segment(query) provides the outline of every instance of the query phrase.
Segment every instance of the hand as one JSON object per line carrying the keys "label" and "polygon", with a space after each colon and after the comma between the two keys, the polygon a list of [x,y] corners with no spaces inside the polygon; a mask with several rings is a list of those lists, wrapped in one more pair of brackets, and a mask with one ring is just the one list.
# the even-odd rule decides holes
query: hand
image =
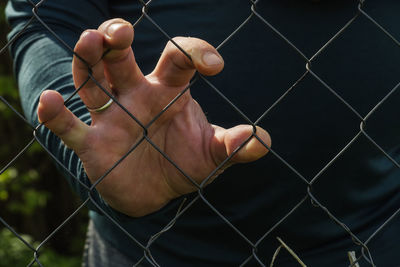
{"label": "hand", "polygon": [[[178,94],[186,87],[196,70],[204,75],[215,75],[223,69],[224,64],[220,55],[211,45],[200,39],[178,37],[173,40],[190,55],[191,60],[170,42],[166,46],[152,74],[144,76],[136,63],[131,46],[133,39],[133,26],[120,18],[104,22],[97,30],[88,30],[83,32],[75,47],[75,52],[91,65],[95,79],[144,125],[148,123]],[[187,91],[148,128],[148,137],[186,173],[199,184],[240,145],[252,134],[253,128],[248,125],[240,125],[230,129],[224,129],[218,126],[209,124],[201,108]],[[126,154],[143,135],[143,129],[115,103],[101,112],[91,112],[92,122],[89,126],[78,119],[64,106],[62,96],[56,91],[47,90],[42,93],[37,111],[39,120],[59,137],[78,155],[92,184]],[[198,190],[195,186],[148,142],[145,140],[95,187],[109,205],[121,212],[134,217],[142,216],[158,210],[174,198]],[[238,153],[233,156],[229,164],[254,161],[267,153],[268,149],[253,137]],[[78,93],[87,107],[98,108],[108,102],[109,98],[91,79]],[[75,55],[72,69],[75,86],[80,87],[88,76],[88,66]],[[257,127],[257,136],[269,146],[270,138],[266,131]],[[108,49],[111,51],[102,58],[103,53]]]}

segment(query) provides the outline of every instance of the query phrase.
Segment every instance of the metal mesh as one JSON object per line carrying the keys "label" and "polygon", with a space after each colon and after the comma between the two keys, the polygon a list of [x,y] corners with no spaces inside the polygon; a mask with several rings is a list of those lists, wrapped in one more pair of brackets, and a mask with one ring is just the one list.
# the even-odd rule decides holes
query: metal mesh
{"label": "metal mesh", "polygon": [[[281,246],[277,250],[272,260],[268,262],[257,254],[258,248],[274,229],[280,225],[296,211],[305,201],[309,200],[329,216],[333,224],[339,225],[348,235],[360,249],[359,257],[351,259],[349,264],[357,267],[362,256],[369,265],[375,266],[373,258],[370,253],[368,246],[371,241],[383,231],[398,215],[400,208],[395,212],[366,239],[362,240],[343,222],[331,212],[313,192],[313,186],[320,178],[360,137],[364,137],[398,168],[400,168],[399,163],[394,159],[366,132],[365,127],[368,120],[394,93],[398,88],[400,83],[390,90],[364,117],[343,98],[325,81],[313,71],[312,64],[319,56],[323,52],[357,20],[362,16],[368,20],[396,44],[400,48],[400,42],[363,9],[364,1],[360,1],[354,5],[354,16],[312,56],[308,57],[293,43],[283,34],[270,24],[267,18],[259,14],[257,8],[258,1],[249,0],[248,17],[216,48],[219,49],[227,43],[252,19],[256,19],[264,25],[266,29],[270,30],[289,47],[295,51],[304,61],[305,66],[304,72],[291,87],[286,90],[257,120],[253,121],[246,116],[246,111],[242,111],[220,90],[208,79],[201,74],[197,73],[188,86],[156,116],[149,123],[144,124],[132,114],[95,80],[91,73],[91,68],[88,63],[88,79],[79,87],[75,93],[65,100],[65,104],[90,80],[96,83],[100,89],[116,102],[143,130],[143,134],[139,141],[95,183],[90,187],[86,186],[65,167],[46,147],[37,136],[38,130],[42,125],[31,125],[13,106],[8,103],[4,97],[0,96],[0,100],[20,118],[22,124],[29,125],[32,129],[34,136],[26,145],[6,166],[2,167],[0,174],[4,173],[17,160],[22,156],[33,143],[38,142],[61,167],[79,182],[81,186],[90,194],[75,211],[36,247],[34,247],[9,225],[6,220],[0,217],[0,222],[24,243],[33,252],[33,257],[28,267],[36,263],[41,267],[40,256],[41,249],[47,243],[86,205],[90,202],[98,208],[103,214],[135,243],[144,252],[143,256],[135,265],[147,262],[154,266],[162,266],[163,262],[158,262],[152,255],[152,244],[164,233],[170,230],[177,220],[192,207],[195,202],[203,202],[218,216],[240,237],[252,248],[247,259],[239,263],[240,266],[245,266],[254,261],[261,266],[272,266],[280,248],[286,248],[299,263],[303,264],[300,258],[280,239]],[[272,148],[268,147],[257,134],[256,127],[272,110],[282,102],[285,97],[307,76],[311,76],[332,94],[330,95],[345,105],[349,112],[358,117],[360,129],[348,143],[313,177],[305,177],[282,157]],[[253,132],[240,147],[236,150],[212,172],[202,183],[198,184],[162,151],[151,139],[147,134],[148,128],[194,84],[202,80],[242,117],[247,123],[253,126]],[[207,200],[203,190],[209,180],[253,137],[263,144],[279,160],[304,183],[304,198],[300,201],[272,227],[265,232],[259,239],[253,242],[224,216],[216,207]],[[175,217],[156,234],[150,237],[147,243],[140,242],[126,230],[122,227],[120,223],[99,206],[93,198],[92,194],[96,187],[126,157],[136,149],[143,142],[148,142],[164,157],[180,171],[197,189],[197,196],[186,203],[182,203]],[[72,48],[67,45],[38,15],[38,10],[47,1],[43,0],[36,4],[29,0],[28,1],[32,6],[32,16],[22,31],[1,49],[0,53],[5,53],[9,45],[13,43],[26,29],[32,22],[37,21],[43,25],[60,43],[83,61],[82,57],[74,53]],[[148,11],[152,8],[152,1],[140,1],[143,7],[141,17],[136,21],[135,26],[144,20],[148,21],[190,58],[157,22],[153,20]]]}

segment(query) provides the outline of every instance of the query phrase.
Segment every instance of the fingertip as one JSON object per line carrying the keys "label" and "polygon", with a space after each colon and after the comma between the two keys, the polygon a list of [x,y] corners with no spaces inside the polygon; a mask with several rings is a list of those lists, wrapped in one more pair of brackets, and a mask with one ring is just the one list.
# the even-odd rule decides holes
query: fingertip
{"label": "fingertip", "polygon": [[127,21],[120,19],[112,19],[104,23],[99,27],[99,31],[103,33],[104,35],[105,47],[113,49],[120,50],[130,47],[133,41],[134,33],[133,25]]}
{"label": "fingertip", "polygon": [[84,147],[86,136],[90,127],[80,120],[69,110],[65,107],[63,98],[57,91],[47,90],[41,94],[37,111],[39,122],[43,123],[45,127],[51,131],[63,141],[65,145],[79,153]]}
{"label": "fingertip", "polygon": [[217,75],[224,67],[224,62],[221,55],[218,52],[212,45],[201,39],[190,37],[175,37],[168,42],[152,75],[157,76],[162,83],[169,86],[182,86],[187,84],[193,76],[196,70],[200,73],[207,76]]}
{"label": "fingertip", "polygon": [[272,142],[271,139],[270,135],[267,131],[262,128],[258,126],[256,126],[256,130],[255,134],[258,138],[254,137],[251,139],[247,145],[252,148],[250,152],[255,155],[255,160],[264,156],[269,152],[268,147],[271,147]]}
{"label": "fingertip", "polygon": [[[229,129],[228,134],[225,140],[227,152],[228,155],[230,155],[236,151],[240,146],[240,148],[232,158],[232,161],[236,163],[242,163],[251,162],[256,160],[266,155],[269,151],[267,147],[271,147],[271,138],[268,132],[260,127],[256,126],[256,131],[257,132],[253,133],[253,127],[246,125],[240,125],[233,128]],[[251,138],[247,143],[243,144],[250,136]]]}
{"label": "fingertip", "polygon": [[104,36],[97,30],[90,29],[85,31],[81,34],[80,38],[76,44],[74,50],[75,54],[73,60],[73,69],[77,68],[82,69],[86,71],[88,67],[93,65],[98,62],[102,55],[104,50],[103,46],[103,42]]}
{"label": "fingertip", "polygon": [[221,55],[214,49],[215,50],[201,50],[198,52],[192,52],[191,56],[194,64],[196,68],[200,73],[204,75],[211,76],[215,75],[222,71],[224,67],[224,61]]}
{"label": "fingertip", "polygon": [[47,90],[43,91],[40,97],[38,106],[37,111],[38,119],[40,123],[44,123],[51,120],[55,117],[60,113],[64,105],[64,101],[62,97],[58,92],[51,90]]}

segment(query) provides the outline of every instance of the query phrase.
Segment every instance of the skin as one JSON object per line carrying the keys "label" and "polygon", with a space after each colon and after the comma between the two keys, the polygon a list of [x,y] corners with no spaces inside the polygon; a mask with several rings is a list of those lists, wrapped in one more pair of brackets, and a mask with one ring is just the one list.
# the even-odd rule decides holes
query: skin
{"label": "skin", "polygon": [[[145,77],[136,63],[131,46],[134,34],[132,25],[121,19],[114,19],[105,22],[96,30],[88,30],[83,32],[75,47],[75,52],[92,66],[93,76],[105,88],[145,126],[178,94],[186,87],[196,70],[204,75],[215,75],[223,69],[224,61],[214,47],[201,39],[178,37],[173,40],[190,55],[191,60],[170,42],[166,46],[154,71]],[[202,183],[206,177],[252,134],[253,128],[248,125],[241,125],[228,129],[213,125],[208,122],[200,106],[187,91],[162,115],[149,127],[147,134],[151,141],[173,160],[180,168],[198,184]],[[88,126],[77,118],[65,107],[62,96],[57,91],[45,90],[41,96],[37,112],[39,121],[61,138],[66,145],[75,151],[82,161],[89,178],[93,184],[126,153],[143,135],[143,129],[115,103],[100,113],[91,112],[92,124]],[[115,209],[130,216],[139,217],[157,211],[174,198],[198,190],[195,186],[151,145],[145,140],[95,187],[109,205]],[[269,150],[254,137],[232,157],[224,169],[233,164],[253,161],[265,155]],[[93,81],[89,81],[78,93],[87,107],[98,108],[108,102],[109,98]],[[79,57],[74,57],[72,70],[76,89],[87,79],[88,67]],[[271,145],[270,137],[266,131],[257,127],[256,135],[267,145]],[[103,53],[108,49],[111,51],[102,58]],[[214,175],[207,183],[211,182],[218,175]]]}

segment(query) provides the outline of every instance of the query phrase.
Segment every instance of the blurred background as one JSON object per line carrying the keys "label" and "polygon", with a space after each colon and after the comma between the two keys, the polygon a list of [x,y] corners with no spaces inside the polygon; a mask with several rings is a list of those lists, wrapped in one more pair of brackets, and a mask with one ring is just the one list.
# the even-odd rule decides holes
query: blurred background
{"label": "blurred background", "polygon": [[[9,162],[33,139],[32,129],[8,107],[4,101],[0,100],[0,267],[21,266],[27,266],[34,257],[34,252],[6,227],[5,223],[14,229],[21,237],[35,248],[44,240],[65,220],[71,215],[78,206],[80,202],[70,189],[63,177],[58,173],[52,160],[36,142],[31,145],[25,153],[9,166]],[[64,227],[46,242],[45,246],[40,248],[40,262],[45,266],[71,267],[80,265],[87,223],[87,210],[83,209],[75,216],[70,219]],[[17,87],[13,74],[12,62],[7,49],[0,56],[0,94],[12,107],[21,112]],[[7,0],[0,0],[0,49],[7,45],[7,34],[9,30],[4,13]],[[39,266],[36,262],[33,266]]]}

